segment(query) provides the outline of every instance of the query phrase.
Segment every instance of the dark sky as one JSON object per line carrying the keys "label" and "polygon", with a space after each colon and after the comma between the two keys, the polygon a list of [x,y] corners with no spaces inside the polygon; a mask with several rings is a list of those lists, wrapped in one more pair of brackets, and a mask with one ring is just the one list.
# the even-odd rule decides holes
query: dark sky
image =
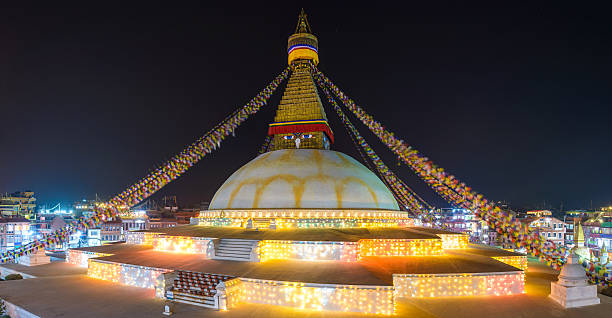
{"label": "dark sky", "polygon": [[[612,79],[612,30],[608,7],[586,6],[579,2],[533,5],[487,1],[488,5],[436,2],[429,5],[418,2],[402,7],[378,6],[378,2],[346,6],[304,4],[314,33],[319,37],[321,70],[391,131],[488,198],[520,205],[550,204],[567,208],[595,207],[612,201]],[[0,192],[33,189],[41,202],[70,201],[99,194],[108,197],[120,191],[218,123],[229,113],[247,102],[286,66],[286,39],[294,30],[300,6],[284,2],[242,6],[229,0],[226,8],[210,8],[197,1],[191,4],[180,1],[174,7],[145,4],[130,6],[101,2],[99,8],[83,1],[79,7],[51,2],[23,7],[0,7]],[[232,172],[254,157],[264,138],[278,101],[278,93],[273,102],[238,129],[237,135],[156,196],[177,194],[180,204],[207,201]],[[396,160],[361,124],[358,128],[395,171],[427,199],[441,206],[445,205],[404,166],[397,167]],[[358,157],[342,126],[334,119],[330,120],[338,139],[334,148]]]}

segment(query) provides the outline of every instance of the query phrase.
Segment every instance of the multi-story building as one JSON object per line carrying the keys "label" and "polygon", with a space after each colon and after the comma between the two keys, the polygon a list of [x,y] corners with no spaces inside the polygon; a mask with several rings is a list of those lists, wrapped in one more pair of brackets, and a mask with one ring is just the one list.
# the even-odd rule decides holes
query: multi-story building
{"label": "multi-story building", "polygon": [[96,197],[96,200],[90,200],[82,199],[84,200],[74,202],[72,206],[74,214],[73,215],[78,218],[79,217],[83,216],[87,217],[91,217],[95,212],[96,205],[102,202]]}
{"label": "multi-story building", "polygon": [[0,217],[0,252],[4,252],[21,246],[32,241],[33,232],[30,227],[30,221],[22,217]]}
{"label": "multi-story building", "polygon": [[472,234],[477,232],[480,224],[479,220],[477,219],[471,211],[467,209],[449,208],[443,208],[434,212],[434,215],[438,223],[444,224],[446,228],[453,231],[466,233],[468,234]]}
{"label": "multi-story building", "polygon": [[182,225],[189,224],[192,217],[197,217],[199,213],[199,211],[198,211],[194,209],[190,210],[183,210],[176,212],[173,214],[176,219],[177,223]]}
{"label": "multi-story building", "polygon": [[130,215],[122,215],[121,217],[123,232],[132,231],[142,230],[146,230],[150,228],[149,223],[149,217],[144,213],[133,213]]}
{"label": "multi-story building", "polygon": [[497,233],[490,230],[486,222],[476,217],[472,211],[468,209],[452,208],[444,208],[431,211],[436,224],[430,224],[425,220],[421,220],[425,226],[429,226],[442,227],[449,230],[469,234],[471,241],[489,245],[501,245],[497,240]]}
{"label": "multi-story building", "polygon": [[5,216],[11,217],[12,216],[20,216],[28,218],[33,214],[36,208],[36,199],[34,196],[34,192],[30,191],[22,191],[24,192],[7,193],[0,195],[0,216],[4,217]]}
{"label": "multi-story building", "polygon": [[585,237],[586,245],[592,248],[599,249],[605,246],[607,250],[612,250],[612,211],[602,211],[597,213],[592,217],[583,222],[583,226]]}
{"label": "multi-story building", "polygon": [[547,216],[549,217],[552,216],[552,212],[549,210],[529,210],[531,211],[526,211],[527,217],[535,217],[537,218]]}
{"label": "multi-story building", "polygon": [[149,229],[158,229],[163,228],[174,227],[178,225],[177,219],[173,218],[150,218],[149,221]]}
{"label": "multi-story building", "polygon": [[[121,241],[124,240],[123,233],[123,224],[122,219],[116,217],[116,219],[103,222],[100,226],[100,231],[99,235],[101,243]],[[96,234],[95,232],[91,234]]]}
{"label": "multi-story building", "polygon": [[91,228],[87,230],[87,245],[91,247],[92,246],[98,246],[102,245],[102,239],[101,228]]}
{"label": "multi-story building", "polygon": [[548,240],[561,245],[565,244],[565,237],[566,229],[565,222],[556,218],[549,216],[542,216],[540,217],[528,217],[520,220],[526,224],[531,228],[537,231],[540,235]]}

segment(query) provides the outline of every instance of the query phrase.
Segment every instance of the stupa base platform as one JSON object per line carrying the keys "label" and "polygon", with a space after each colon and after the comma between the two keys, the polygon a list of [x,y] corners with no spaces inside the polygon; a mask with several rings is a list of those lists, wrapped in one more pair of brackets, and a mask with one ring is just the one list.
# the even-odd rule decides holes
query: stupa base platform
{"label": "stupa base platform", "polygon": [[[165,317],[162,313],[164,300],[154,297],[151,289],[138,288],[90,278],[70,271],[64,272],[56,272],[54,277],[38,278],[3,282],[0,286],[0,294],[9,307],[17,306],[32,317],[80,317],[85,316],[94,318],[111,317]],[[601,305],[569,309],[564,309],[549,298],[551,280],[555,281],[558,274],[543,264],[530,261],[529,269],[526,273],[526,294],[492,297],[485,296],[474,297],[400,298],[396,299],[395,317],[427,318],[464,318],[481,317],[512,318],[516,317],[533,318],[551,317],[560,318],[607,318],[612,310],[612,298],[600,294]],[[379,315],[345,312],[317,312],[312,310],[262,304],[243,303],[228,311],[216,311],[195,306],[176,304],[173,317],[181,318],[202,317],[286,317],[301,318],[324,317],[346,318],[369,317],[380,317]]]}
{"label": "stupa base platform", "polygon": [[463,234],[427,228],[385,227],[369,228],[249,229],[225,227],[189,226],[127,233],[127,243],[69,250],[68,262],[88,269],[88,277],[154,290],[156,296],[173,302],[196,303],[209,308],[230,309],[242,303],[257,303],[317,310],[388,314],[395,313],[396,298],[415,298],[516,295],[524,293],[525,255],[498,249],[468,245],[467,236]]}
{"label": "stupa base platform", "polygon": [[228,302],[232,307],[244,303],[257,303],[319,310],[346,311],[385,314],[393,314],[396,298],[446,297],[508,295],[522,294],[524,290],[524,272],[514,267],[483,255],[496,251],[503,256],[509,251],[474,248],[463,251],[459,250],[439,256],[379,257],[364,257],[356,262],[284,260],[272,260],[264,262],[242,262],[206,259],[206,255],[162,252],[132,244],[116,244],[106,246],[71,250],[70,257],[80,253],[103,255],[114,254],[89,259],[88,276],[121,284],[156,290],[157,297],[164,297],[157,278],[164,273],[174,272],[205,273],[209,275],[226,275],[230,277],[232,291],[228,293]]}

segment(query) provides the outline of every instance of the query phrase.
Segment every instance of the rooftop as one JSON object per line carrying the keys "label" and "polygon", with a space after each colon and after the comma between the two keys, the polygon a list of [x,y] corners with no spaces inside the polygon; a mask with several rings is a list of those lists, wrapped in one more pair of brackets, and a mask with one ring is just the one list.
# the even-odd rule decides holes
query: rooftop
{"label": "rooftop", "polygon": [[0,217],[0,223],[28,223],[31,222],[27,219],[23,217]]}

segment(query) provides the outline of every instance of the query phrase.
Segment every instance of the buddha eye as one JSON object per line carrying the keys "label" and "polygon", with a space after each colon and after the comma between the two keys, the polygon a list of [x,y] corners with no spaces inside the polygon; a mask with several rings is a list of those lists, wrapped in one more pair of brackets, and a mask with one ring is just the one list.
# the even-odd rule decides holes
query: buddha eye
{"label": "buddha eye", "polygon": [[291,140],[295,138],[294,137],[293,135],[289,135],[282,137],[287,140]]}
{"label": "buddha eye", "polygon": [[302,136],[304,137],[302,138],[307,139],[311,138],[314,136],[311,134],[306,134]]}

